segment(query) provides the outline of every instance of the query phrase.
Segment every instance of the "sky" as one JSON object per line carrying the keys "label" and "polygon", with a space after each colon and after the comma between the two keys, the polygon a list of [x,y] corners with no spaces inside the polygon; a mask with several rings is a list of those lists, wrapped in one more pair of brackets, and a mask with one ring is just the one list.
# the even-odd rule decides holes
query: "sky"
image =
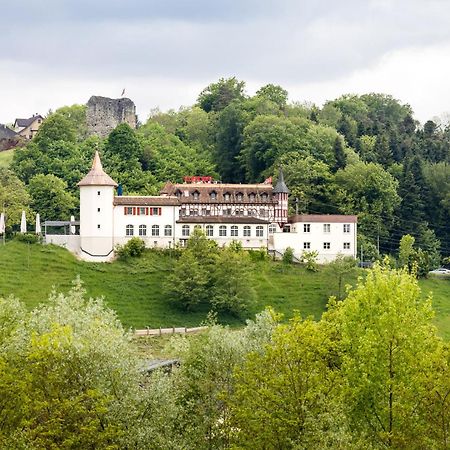
{"label": "sky", "polygon": [[450,0],[442,0],[133,0],[23,0],[19,2],[0,0],[1,36],[0,67],[0,123],[12,123],[17,117],[24,118],[36,113],[44,114],[65,105],[86,103],[91,95],[119,98],[124,88],[125,95],[135,102],[140,121],[144,122],[155,107],[163,111],[194,104],[202,89],[221,78],[234,76],[246,82],[246,91],[250,96],[267,83],[279,84],[289,91],[289,101],[312,102],[318,105],[345,94],[385,93],[412,107],[418,120],[422,122],[435,117],[450,118]]}

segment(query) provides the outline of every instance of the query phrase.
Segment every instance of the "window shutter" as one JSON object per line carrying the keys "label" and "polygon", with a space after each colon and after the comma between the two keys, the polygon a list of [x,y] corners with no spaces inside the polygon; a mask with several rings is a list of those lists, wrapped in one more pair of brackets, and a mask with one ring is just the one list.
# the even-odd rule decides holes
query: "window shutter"
{"label": "window shutter", "polygon": [[145,210],[146,215],[150,214],[149,213],[149,209],[148,206]]}
{"label": "window shutter", "polygon": [[158,208],[158,213],[160,214],[157,214],[161,216],[162,214],[162,208]]}
{"label": "window shutter", "polygon": [[150,208],[150,215],[153,215],[153,208]]}
{"label": "window shutter", "polygon": [[127,207],[124,207],[124,215],[127,215]]}
{"label": "window shutter", "polygon": [[136,207],[133,207],[133,215],[136,215]]}

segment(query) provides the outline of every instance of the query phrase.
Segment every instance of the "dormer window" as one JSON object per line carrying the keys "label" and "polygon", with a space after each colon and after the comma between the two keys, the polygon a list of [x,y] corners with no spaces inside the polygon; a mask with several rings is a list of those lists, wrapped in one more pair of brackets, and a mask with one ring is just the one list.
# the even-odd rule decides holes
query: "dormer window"
{"label": "dormer window", "polygon": [[210,199],[212,200],[216,200],[217,198],[217,193],[214,191],[213,190],[210,194]]}
{"label": "dormer window", "polygon": [[264,201],[264,202],[268,200],[268,194],[266,193],[262,193],[261,196],[261,200]]}
{"label": "dormer window", "polygon": [[230,201],[230,193],[226,192],[228,193],[224,193],[224,200],[226,201]]}
{"label": "dormer window", "polygon": [[199,200],[199,195],[200,197],[199,191],[195,191],[191,194],[193,195],[193,199],[195,200]]}
{"label": "dormer window", "polygon": [[175,193],[175,194],[179,199],[182,195],[182,192],[179,190],[178,189]]}
{"label": "dormer window", "polygon": [[248,196],[250,202],[254,202],[256,197],[254,193],[250,193]]}
{"label": "dormer window", "polygon": [[239,191],[236,195],[236,200],[238,201],[242,201],[243,199],[243,194],[240,192]]}

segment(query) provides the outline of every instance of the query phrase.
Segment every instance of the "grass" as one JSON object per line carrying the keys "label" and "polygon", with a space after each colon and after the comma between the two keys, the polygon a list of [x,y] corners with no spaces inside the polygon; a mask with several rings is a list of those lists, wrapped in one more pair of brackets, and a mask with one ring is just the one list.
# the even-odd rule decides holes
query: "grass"
{"label": "grass", "polygon": [[14,149],[9,149],[11,150],[1,151],[0,152],[0,169],[1,167],[5,167],[7,168],[11,165],[14,153]]}
{"label": "grass", "polygon": [[[29,245],[15,241],[10,241],[4,246],[0,244],[0,297],[13,294],[19,298],[30,308],[46,300],[53,287],[58,291],[67,292],[70,288],[72,282],[79,274],[90,297],[104,296],[106,304],[117,312],[118,317],[126,327],[143,328],[147,326],[154,328],[176,326],[196,326],[206,319],[207,309],[189,313],[180,310],[167,301],[163,293],[162,284],[166,274],[172,269],[173,261],[169,256],[149,251],[142,258],[127,262],[117,261],[113,263],[90,263],[79,261],[68,251],[56,246]],[[335,284],[326,271],[322,270],[316,273],[311,273],[298,266],[285,267],[280,263],[253,263],[253,281],[257,296],[257,303],[251,312],[255,313],[270,305],[289,319],[297,309],[303,317],[311,315],[318,319],[325,309],[328,297],[335,293]],[[433,291],[433,303],[436,310],[436,323],[442,335],[450,341],[450,279],[440,279],[435,278],[420,281],[424,296]],[[243,321],[230,316],[221,316],[220,321],[235,326],[241,326]],[[351,284],[356,283],[356,277],[344,281]]]}

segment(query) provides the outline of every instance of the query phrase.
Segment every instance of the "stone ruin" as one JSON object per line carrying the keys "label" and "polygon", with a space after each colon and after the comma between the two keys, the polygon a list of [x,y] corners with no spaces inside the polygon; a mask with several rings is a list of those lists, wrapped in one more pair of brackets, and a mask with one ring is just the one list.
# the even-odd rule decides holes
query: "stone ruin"
{"label": "stone ruin", "polygon": [[115,128],[122,123],[127,123],[131,128],[135,129],[137,124],[136,108],[134,102],[128,98],[113,99],[99,96],[92,96],[87,103],[87,116],[86,114],[88,135],[97,135],[101,137],[106,137]]}

